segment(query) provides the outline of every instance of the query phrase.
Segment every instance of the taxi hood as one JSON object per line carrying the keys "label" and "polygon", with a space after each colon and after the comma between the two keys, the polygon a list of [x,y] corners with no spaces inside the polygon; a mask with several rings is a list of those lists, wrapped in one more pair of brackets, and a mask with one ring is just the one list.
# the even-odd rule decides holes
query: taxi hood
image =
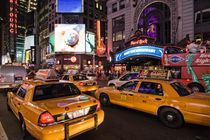
{"label": "taxi hood", "polygon": [[97,105],[97,104],[96,100],[92,97],[85,95],[81,94],[83,95],[78,95],[62,97],[58,98],[50,99],[46,100],[36,101],[34,104],[40,108],[40,109],[45,110],[49,112],[53,115],[60,114],[65,112],[69,112],[75,110],[76,110],[90,106]]}

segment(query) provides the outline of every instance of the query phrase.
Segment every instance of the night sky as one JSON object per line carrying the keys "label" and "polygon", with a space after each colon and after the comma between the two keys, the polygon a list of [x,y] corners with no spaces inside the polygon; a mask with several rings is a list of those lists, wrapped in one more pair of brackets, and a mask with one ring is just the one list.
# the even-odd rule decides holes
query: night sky
{"label": "night sky", "polygon": [[9,0],[0,0],[0,17],[6,17],[6,6],[7,8],[6,4]]}

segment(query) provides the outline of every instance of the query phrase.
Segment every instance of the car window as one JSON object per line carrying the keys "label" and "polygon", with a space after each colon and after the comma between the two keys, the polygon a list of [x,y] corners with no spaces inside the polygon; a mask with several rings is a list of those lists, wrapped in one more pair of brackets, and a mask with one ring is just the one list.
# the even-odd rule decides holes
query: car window
{"label": "car window", "polygon": [[88,80],[88,78],[86,76],[82,75],[77,75],[73,76],[74,81],[84,80]]}
{"label": "car window", "polygon": [[134,91],[135,90],[138,83],[138,81],[132,81],[128,82],[124,84],[120,87],[121,90],[128,91]]}
{"label": "car window", "polygon": [[69,75],[65,75],[63,78],[63,80],[69,80]]}
{"label": "car window", "polygon": [[34,94],[33,98],[33,101],[37,101],[46,99],[50,99],[55,98],[68,96],[79,95],[81,94],[79,90],[76,86],[71,83],[59,83],[57,84],[52,84],[37,86],[36,85]]}
{"label": "car window", "polygon": [[171,83],[171,85],[177,92],[180,96],[185,96],[190,95],[190,93],[185,86],[178,82],[173,82],[175,83]]}
{"label": "car window", "polygon": [[137,79],[138,77],[138,73],[130,73],[128,74],[127,74],[120,78],[121,81],[126,81],[134,79]]}
{"label": "car window", "polygon": [[24,98],[26,94],[26,90],[22,88],[20,88],[19,92],[17,93],[17,97],[18,96],[24,99]]}
{"label": "car window", "polygon": [[150,94],[163,96],[163,89],[161,84],[160,83],[148,82],[142,82],[138,90],[139,94],[140,93]]}

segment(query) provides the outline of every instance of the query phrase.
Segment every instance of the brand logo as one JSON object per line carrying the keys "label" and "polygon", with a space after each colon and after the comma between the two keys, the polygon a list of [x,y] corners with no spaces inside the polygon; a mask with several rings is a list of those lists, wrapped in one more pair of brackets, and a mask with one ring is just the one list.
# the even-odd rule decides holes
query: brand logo
{"label": "brand logo", "polygon": [[184,60],[183,58],[175,55],[176,56],[173,56],[169,58],[168,57],[168,61],[174,64],[178,63]]}

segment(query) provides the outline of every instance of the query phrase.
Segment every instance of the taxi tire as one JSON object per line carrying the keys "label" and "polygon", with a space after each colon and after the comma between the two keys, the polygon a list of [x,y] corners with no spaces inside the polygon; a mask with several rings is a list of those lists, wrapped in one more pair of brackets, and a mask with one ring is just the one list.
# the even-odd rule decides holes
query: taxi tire
{"label": "taxi tire", "polygon": [[[162,123],[166,126],[170,128],[180,128],[182,125],[183,127],[184,121],[182,114],[177,110],[172,108],[164,108],[160,110],[159,113],[159,118]],[[173,120],[170,120],[171,119]]]}
{"label": "taxi tire", "polygon": [[103,93],[101,94],[100,95],[100,99],[99,97],[100,103],[104,106],[109,106],[111,104],[110,101],[109,96],[107,94]]}
{"label": "taxi tire", "polygon": [[27,132],[25,122],[22,116],[21,114],[20,117],[20,126],[23,139],[24,137],[29,135],[28,130]]}

